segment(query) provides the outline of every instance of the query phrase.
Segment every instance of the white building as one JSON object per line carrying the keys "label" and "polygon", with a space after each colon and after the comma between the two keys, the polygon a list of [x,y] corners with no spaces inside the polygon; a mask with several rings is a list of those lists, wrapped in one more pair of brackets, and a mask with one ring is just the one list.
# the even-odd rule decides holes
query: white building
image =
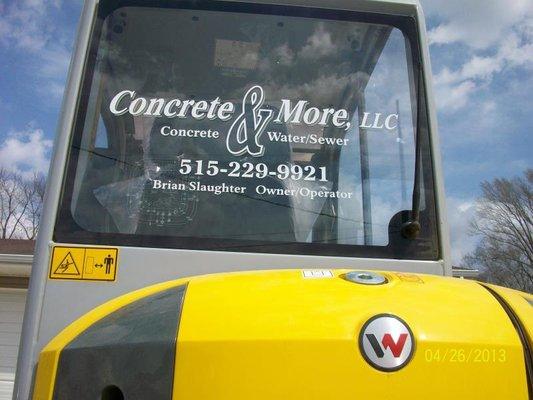
{"label": "white building", "polygon": [[0,240],[0,400],[11,400],[17,356],[29,278],[33,256],[34,242],[26,240]]}

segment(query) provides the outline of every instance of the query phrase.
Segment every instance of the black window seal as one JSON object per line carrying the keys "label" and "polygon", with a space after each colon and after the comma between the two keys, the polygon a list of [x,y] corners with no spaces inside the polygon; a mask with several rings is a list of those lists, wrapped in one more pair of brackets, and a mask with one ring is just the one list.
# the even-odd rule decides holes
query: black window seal
{"label": "black window seal", "polygon": [[523,348],[524,354],[524,359],[526,371],[526,376],[528,388],[528,395],[529,399],[533,399],[533,338],[529,338],[529,337],[524,326],[514,311],[502,297],[495,290],[488,286],[480,283],[481,286],[485,289],[496,299],[508,316],[517,333]]}

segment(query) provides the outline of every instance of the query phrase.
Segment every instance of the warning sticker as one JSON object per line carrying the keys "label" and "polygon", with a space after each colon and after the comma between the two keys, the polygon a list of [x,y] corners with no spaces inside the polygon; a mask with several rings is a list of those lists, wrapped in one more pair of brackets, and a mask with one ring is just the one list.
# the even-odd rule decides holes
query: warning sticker
{"label": "warning sticker", "polygon": [[303,270],[302,273],[303,278],[308,279],[315,279],[332,278],[333,274],[331,270]]}
{"label": "warning sticker", "polygon": [[73,257],[71,252],[68,252],[67,254],[55,269],[53,274],[60,275],[65,275],[80,276],[81,274],[79,270]]}
{"label": "warning sticker", "polygon": [[53,250],[50,266],[49,279],[56,279],[79,280],[104,281],[115,281],[116,275],[118,256],[118,248],[88,247],[68,247],[56,246]]}
{"label": "warning sticker", "polygon": [[424,283],[424,282],[418,275],[407,273],[395,273],[396,276],[401,280],[406,282],[419,283]]}

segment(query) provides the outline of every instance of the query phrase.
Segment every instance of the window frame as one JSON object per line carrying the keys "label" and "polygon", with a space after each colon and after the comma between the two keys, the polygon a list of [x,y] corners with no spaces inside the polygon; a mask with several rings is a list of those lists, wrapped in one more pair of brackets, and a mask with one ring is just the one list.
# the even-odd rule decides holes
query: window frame
{"label": "window frame", "polygon": [[[415,91],[414,98],[424,100],[421,106],[423,123],[421,132],[422,149],[428,149],[422,156],[422,167],[423,190],[421,194],[425,199],[426,209],[421,212],[421,225],[423,230],[427,230],[427,239],[404,240],[397,231],[395,240],[390,240],[387,246],[305,242],[279,242],[175,236],[167,236],[87,231],[75,222],[71,212],[71,206],[77,167],[84,127],[88,112],[88,103],[96,65],[96,59],[105,19],[110,14],[121,7],[171,8],[271,15],[279,15],[329,20],[348,21],[386,25],[399,29],[409,44],[413,73],[423,73],[417,17],[310,7],[217,1],[201,2],[186,0],[168,1],[120,0],[116,1],[103,1],[99,3],[95,22],[92,27],[89,45],[83,71],[81,89],[77,100],[74,123],[71,135],[60,200],[53,236],[54,242],[81,244],[215,251],[326,256],[424,260],[429,261],[439,260],[441,254],[438,224],[437,198],[431,142],[430,122],[426,86],[419,88],[417,76],[412,77]],[[420,254],[421,249],[426,249],[427,254]],[[419,90],[424,90],[421,96],[417,95]]]}

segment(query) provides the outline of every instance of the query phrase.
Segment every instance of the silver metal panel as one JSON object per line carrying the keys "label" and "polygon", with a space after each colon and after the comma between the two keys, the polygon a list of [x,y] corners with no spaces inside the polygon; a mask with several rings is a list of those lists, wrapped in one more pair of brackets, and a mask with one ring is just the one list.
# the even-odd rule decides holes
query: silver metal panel
{"label": "silver metal panel", "polygon": [[77,34],[77,38],[70,65],[56,137],[49,170],[39,233],[36,244],[28,297],[25,310],[21,343],[13,396],[14,399],[29,399],[32,379],[36,362],[40,349],[36,348],[42,305],[47,282],[47,270],[49,255],[49,242],[52,236],[66,161],[70,135],[73,123],[77,97],[80,86],[87,50],[91,28],[97,4],[97,0],[87,0],[84,5]]}
{"label": "silver metal panel", "polygon": [[433,86],[432,70],[431,65],[424,13],[419,3],[416,7],[418,16],[417,20],[419,27],[419,37],[421,48],[428,107],[430,130],[431,134],[429,140],[430,140],[434,174],[436,206],[438,219],[437,223],[438,227],[440,250],[443,266],[443,273],[447,276],[452,276],[451,252],[450,245],[444,181],[440,149],[440,145],[437,122],[437,114]]}
{"label": "silver metal panel", "polygon": [[[226,271],[270,269],[275,268],[327,268],[378,269],[452,275],[449,254],[448,230],[445,220],[444,192],[441,169],[428,49],[423,18],[419,17],[421,42],[424,59],[426,86],[429,102],[432,153],[434,161],[438,216],[440,215],[439,234],[443,259],[439,261],[416,261],[283,255],[135,248],[120,248],[117,281],[100,283],[75,281],[51,281],[47,279],[52,234],[58,206],[79,88],[88,46],[89,36],[98,0],[86,0],[81,18],[76,45],[71,63],[49,176],[40,233],[37,243],[23,329],[22,350],[19,356],[14,399],[28,399],[37,359],[42,347],[64,327],[98,305],[121,294],[155,283],[185,276]],[[280,4],[409,15],[422,14],[416,0],[387,1],[377,0],[283,0],[275,3]],[[266,0],[258,0],[257,3],[274,3]]]}

